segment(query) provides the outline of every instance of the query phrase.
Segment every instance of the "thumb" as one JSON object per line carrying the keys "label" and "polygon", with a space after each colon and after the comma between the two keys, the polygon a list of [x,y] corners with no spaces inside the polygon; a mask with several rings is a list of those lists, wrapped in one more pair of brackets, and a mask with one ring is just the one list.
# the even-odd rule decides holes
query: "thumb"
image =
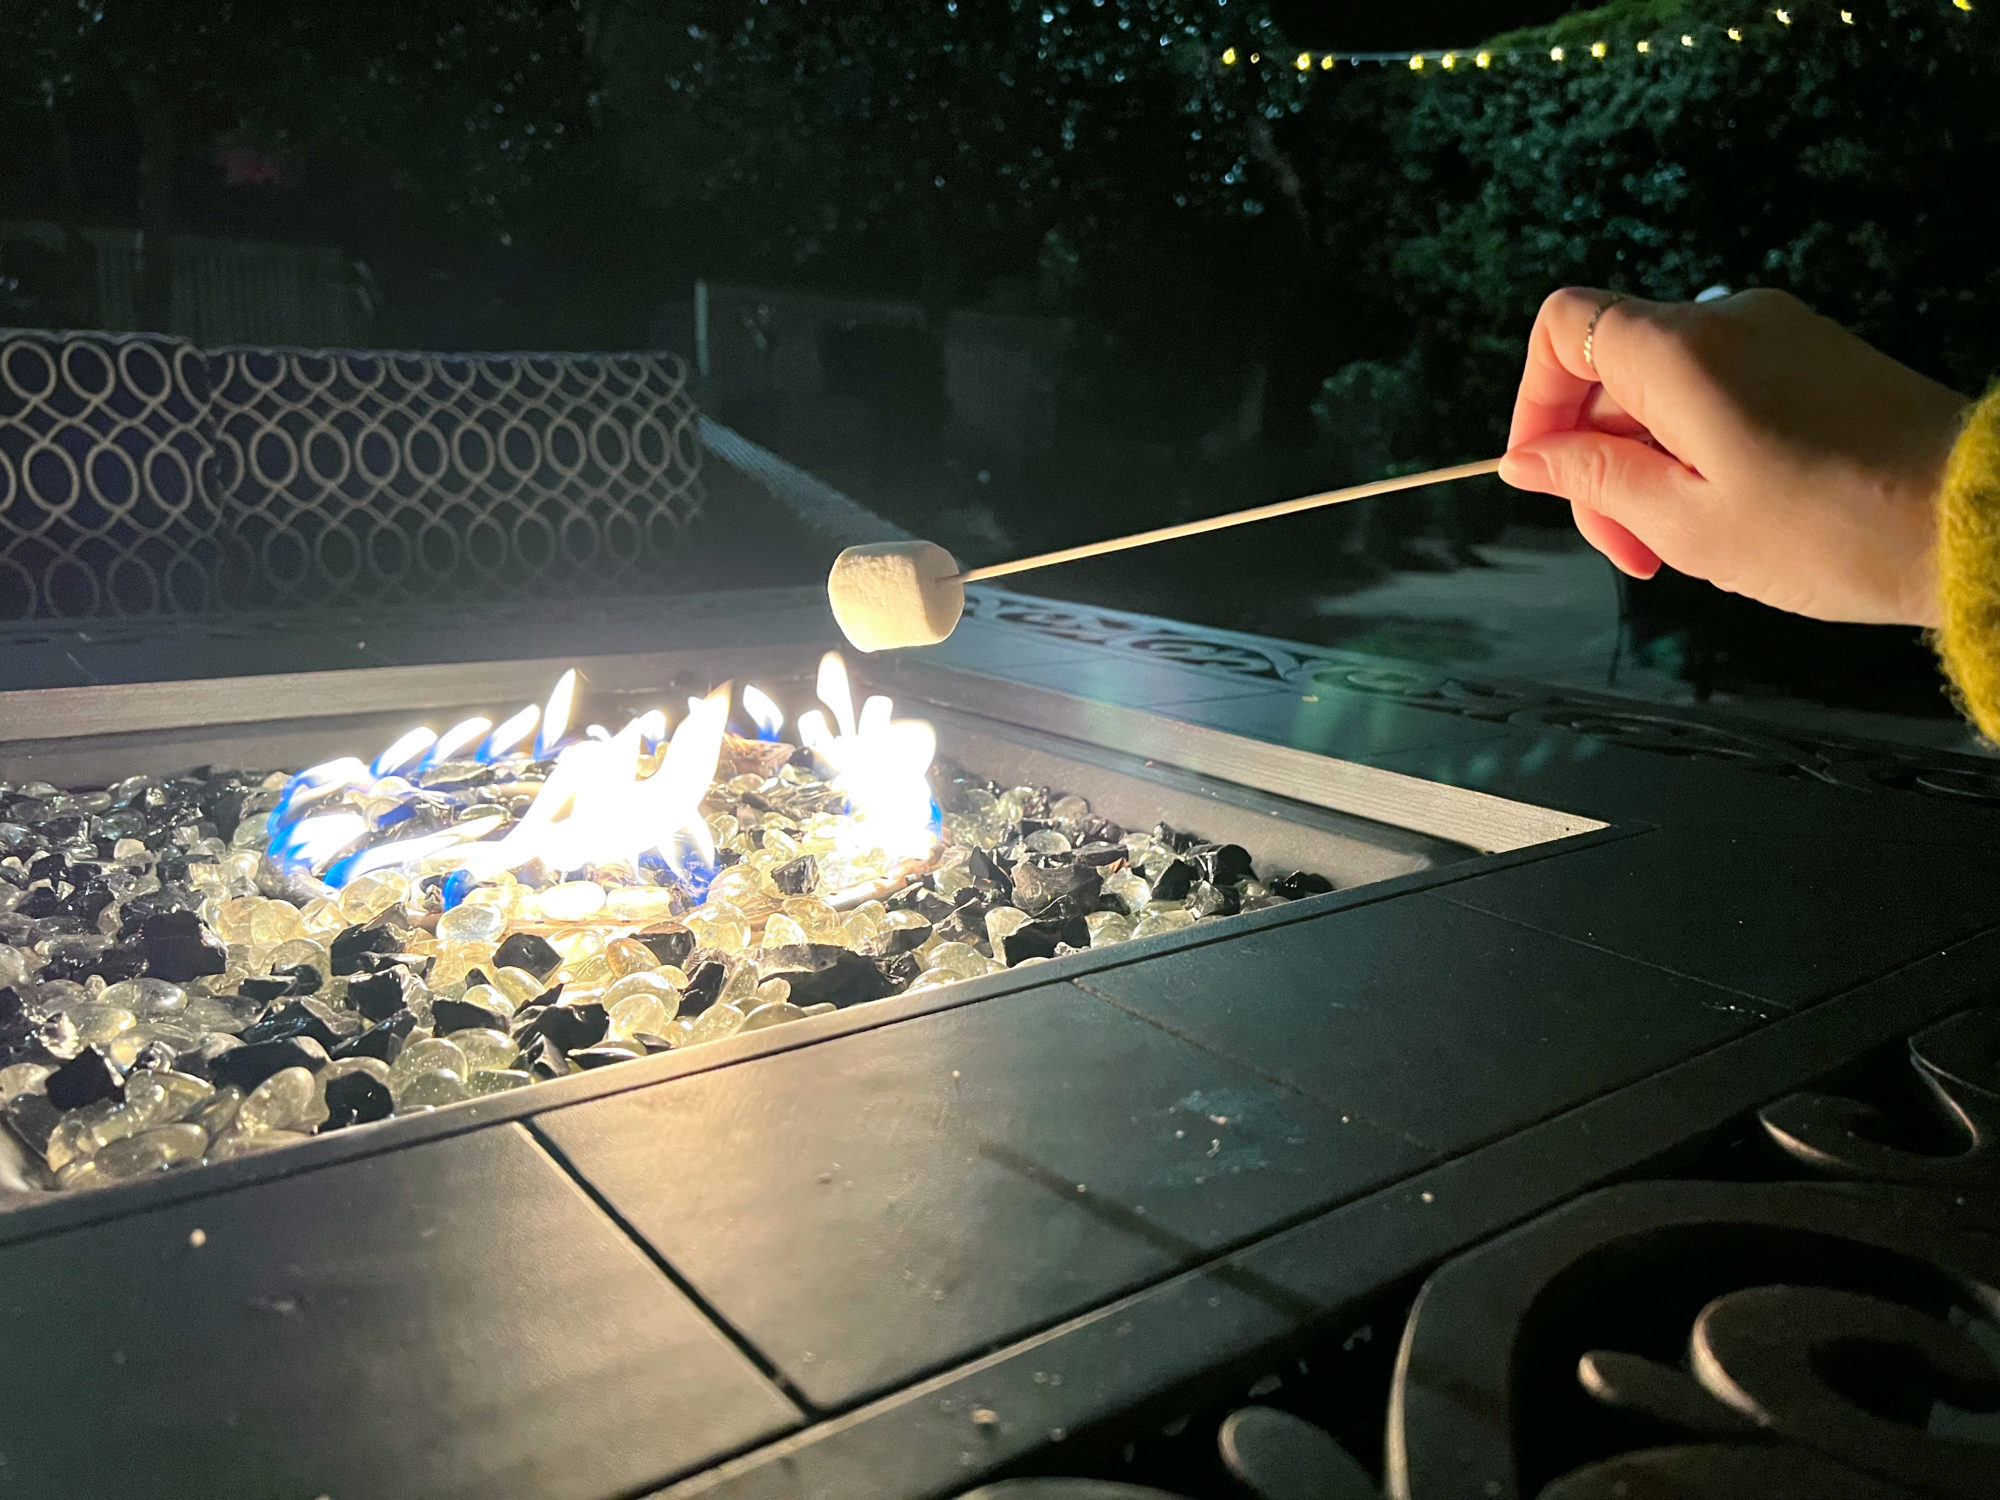
{"label": "thumb", "polygon": [[[1642,544],[1639,550],[1657,557],[1672,557],[1691,525],[1690,511],[1702,481],[1677,460],[1645,440],[1593,431],[1550,433],[1516,446],[1504,456],[1499,475],[1514,487],[1561,496],[1581,511],[1593,512],[1615,526],[1608,528]],[[1585,526],[1586,538],[1602,547],[1595,528]],[[1607,553],[1623,567],[1626,562],[1614,551]]]}

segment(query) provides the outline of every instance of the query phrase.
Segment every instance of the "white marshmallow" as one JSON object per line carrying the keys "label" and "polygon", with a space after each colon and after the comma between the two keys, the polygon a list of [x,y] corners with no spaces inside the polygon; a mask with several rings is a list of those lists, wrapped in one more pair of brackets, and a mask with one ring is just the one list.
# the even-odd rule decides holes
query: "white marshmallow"
{"label": "white marshmallow", "polygon": [[844,634],[857,649],[866,652],[940,643],[950,635],[963,612],[964,588],[951,577],[961,570],[950,552],[928,541],[854,546],[842,552],[834,563],[827,584],[832,611]]}

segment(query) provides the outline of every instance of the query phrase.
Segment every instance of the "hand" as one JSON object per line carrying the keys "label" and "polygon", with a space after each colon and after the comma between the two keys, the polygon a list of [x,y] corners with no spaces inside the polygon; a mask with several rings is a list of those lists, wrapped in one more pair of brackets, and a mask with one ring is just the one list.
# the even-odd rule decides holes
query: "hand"
{"label": "hand", "polygon": [[1662,564],[1776,607],[1826,620],[1933,625],[1940,623],[1935,548],[1937,497],[1966,399],[1881,354],[1786,293],[1756,289],[1702,304],[1617,300],[1598,317],[1590,367],[1582,355],[1586,329],[1608,293],[1572,287],[1549,297],[1535,324],[1500,477],[1516,487],[1566,497],[1582,535],[1626,574],[1647,579]]}

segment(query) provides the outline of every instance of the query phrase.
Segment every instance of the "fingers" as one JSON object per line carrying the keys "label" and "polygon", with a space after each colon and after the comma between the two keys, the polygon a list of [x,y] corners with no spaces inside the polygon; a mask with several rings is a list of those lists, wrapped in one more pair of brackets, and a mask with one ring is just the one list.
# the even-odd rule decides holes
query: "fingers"
{"label": "fingers", "polygon": [[1600,513],[1578,504],[1572,504],[1573,516],[1580,535],[1623,573],[1640,580],[1651,579],[1663,564],[1659,556],[1623,526]]}
{"label": "fingers", "polygon": [[[1549,433],[1601,426],[1620,431],[1622,424],[1643,425],[1643,381],[1634,377],[1645,368],[1634,345],[1649,343],[1643,332],[1653,320],[1657,305],[1640,299],[1622,298],[1614,302],[1610,292],[1592,288],[1565,288],[1545,299],[1530,335],[1528,352],[1508,439],[1511,447]],[[1585,337],[1592,338],[1592,362],[1584,361]]]}
{"label": "fingers", "polygon": [[1599,385],[1586,401],[1579,427],[1624,436],[1647,436],[1647,430],[1639,420],[1626,411]]}
{"label": "fingers", "polygon": [[1530,334],[1528,352],[1510,429],[1509,448],[1551,432],[1578,428],[1597,381],[1594,371],[1582,361],[1582,340],[1591,316],[1610,294],[1590,288],[1565,288],[1550,295],[1543,303]]}
{"label": "fingers", "polygon": [[1695,533],[1703,483],[1676,460],[1645,441],[1603,433],[1570,431],[1546,434],[1510,450],[1501,462],[1500,477],[1518,488],[1561,496],[1578,508],[1578,526],[1587,539],[1618,566],[1635,577],[1650,577],[1664,557],[1688,572],[1689,541]]}

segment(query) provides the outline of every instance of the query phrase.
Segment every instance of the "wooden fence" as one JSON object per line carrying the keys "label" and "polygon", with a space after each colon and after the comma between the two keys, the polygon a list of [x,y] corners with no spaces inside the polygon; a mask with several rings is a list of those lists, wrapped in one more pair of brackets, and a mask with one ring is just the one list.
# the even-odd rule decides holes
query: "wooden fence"
{"label": "wooden fence", "polygon": [[[357,273],[340,251],[331,247],[297,246],[179,234],[166,243],[172,274],[169,327],[143,330],[182,335],[201,345],[246,344],[322,347],[356,346],[367,342],[369,311]],[[40,221],[0,221],[0,254],[13,261],[34,255],[42,267],[59,266],[64,276],[90,285],[64,285],[49,299],[72,315],[46,320],[116,331],[137,330],[137,292],[144,258],[150,251],[140,231],[94,227],[72,228]],[[88,320],[74,315],[87,309],[95,313]]]}

